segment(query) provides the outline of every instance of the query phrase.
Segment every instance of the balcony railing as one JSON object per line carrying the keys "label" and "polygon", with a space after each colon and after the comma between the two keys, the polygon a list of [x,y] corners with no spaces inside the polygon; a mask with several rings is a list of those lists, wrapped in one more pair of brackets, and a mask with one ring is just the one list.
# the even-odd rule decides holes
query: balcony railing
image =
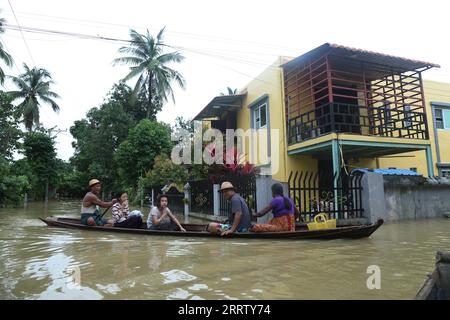
{"label": "balcony railing", "polygon": [[292,144],[315,138],[332,132],[341,133],[349,133],[372,136],[389,137],[411,139],[428,139],[428,133],[424,114],[420,112],[404,110],[386,107],[368,107],[357,105],[337,103],[328,103],[309,111],[289,120],[288,131],[289,129],[289,144]]}

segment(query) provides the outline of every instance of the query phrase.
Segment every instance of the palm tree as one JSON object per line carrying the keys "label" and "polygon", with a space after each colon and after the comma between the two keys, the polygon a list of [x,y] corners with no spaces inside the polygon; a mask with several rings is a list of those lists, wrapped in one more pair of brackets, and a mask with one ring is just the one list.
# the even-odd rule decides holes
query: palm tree
{"label": "palm tree", "polygon": [[237,93],[237,89],[232,89],[229,87],[227,87],[227,91],[226,95],[225,93],[221,93],[219,94],[223,96],[228,95],[236,95]]}
{"label": "palm tree", "polygon": [[17,99],[24,99],[19,103],[17,113],[22,116],[25,126],[28,131],[31,131],[33,126],[39,124],[39,108],[41,103],[47,103],[52,107],[53,111],[58,112],[60,108],[53,98],[59,98],[59,95],[49,89],[54,82],[50,74],[46,69],[33,67],[31,70],[25,63],[23,65],[25,72],[17,77],[10,77],[15,85],[20,89],[17,91],[10,91],[9,93],[13,99],[13,101]]}
{"label": "palm tree", "polygon": [[[10,54],[5,51],[4,51],[2,42],[0,42],[0,60],[2,60],[7,66],[11,67],[13,64],[13,60]],[[4,18],[0,18],[0,34],[2,34],[6,31],[4,29],[4,25],[6,21]],[[5,75],[4,72],[0,66],[0,84],[3,84],[4,82]]]}
{"label": "palm tree", "polygon": [[135,77],[139,76],[134,89],[134,95],[144,96],[147,106],[147,118],[151,117],[151,111],[155,109],[155,104],[167,102],[169,96],[175,102],[173,90],[171,84],[174,80],[181,88],[185,89],[185,80],[179,72],[168,67],[168,64],[175,63],[179,63],[184,60],[184,56],[178,52],[163,53],[163,50],[166,45],[163,42],[163,35],[165,27],[158,32],[156,39],[151,35],[147,29],[147,34],[140,34],[131,28],[130,33],[130,45],[119,49],[119,53],[127,55],[113,60],[113,65],[122,64],[130,65],[130,71],[124,79],[126,81]]}

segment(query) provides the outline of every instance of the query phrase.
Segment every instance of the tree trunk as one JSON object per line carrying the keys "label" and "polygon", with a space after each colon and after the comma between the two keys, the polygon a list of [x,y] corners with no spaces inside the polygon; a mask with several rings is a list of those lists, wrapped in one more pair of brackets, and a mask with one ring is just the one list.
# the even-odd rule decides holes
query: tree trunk
{"label": "tree trunk", "polygon": [[46,181],[45,192],[45,202],[48,203],[49,186],[48,180]]}
{"label": "tree trunk", "polygon": [[148,97],[147,115],[148,120],[149,118],[150,120],[150,113],[152,106],[152,73],[150,73],[149,75],[148,92],[149,90]]}
{"label": "tree trunk", "polygon": [[25,192],[24,197],[24,208],[27,208],[28,198],[28,194],[29,193]]}

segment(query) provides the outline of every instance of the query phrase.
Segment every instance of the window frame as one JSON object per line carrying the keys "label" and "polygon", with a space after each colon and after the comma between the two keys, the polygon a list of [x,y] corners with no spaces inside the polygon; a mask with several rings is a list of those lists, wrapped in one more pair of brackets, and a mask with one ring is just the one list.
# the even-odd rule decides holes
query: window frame
{"label": "window frame", "polygon": [[[267,102],[264,102],[254,107],[252,111],[253,113],[253,126],[255,130],[267,128],[268,121],[267,120],[268,117],[267,112]],[[264,126],[261,126],[261,122],[262,116],[261,110],[264,106],[265,123]],[[259,127],[258,125],[259,122]]]}
{"label": "window frame", "polygon": [[441,169],[441,177],[443,177],[450,178],[450,169]]}
{"label": "window frame", "polygon": [[[435,125],[436,129],[445,129],[444,119],[443,108],[435,108],[434,117]],[[438,124],[438,120],[441,123],[442,127],[439,127]],[[440,112],[440,116],[438,119],[437,113]]]}

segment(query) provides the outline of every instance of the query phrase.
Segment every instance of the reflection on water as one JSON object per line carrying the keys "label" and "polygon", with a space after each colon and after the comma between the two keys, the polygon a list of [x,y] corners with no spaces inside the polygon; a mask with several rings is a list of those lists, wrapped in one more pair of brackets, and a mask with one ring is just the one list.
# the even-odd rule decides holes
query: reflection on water
{"label": "reflection on water", "polygon": [[[384,225],[368,239],[323,241],[201,239],[197,238],[114,234],[48,227],[36,218],[49,215],[72,216],[78,212],[79,202],[52,202],[47,206],[32,203],[27,209],[0,209],[0,299],[409,299],[413,297],[428,273],[434,268],[434,257],[437,250],[450,250],[450,219],[421,220]],[[366,285],[367,269],[371,265],[378,265],[381,270],[381,290],[369,290]]]}

